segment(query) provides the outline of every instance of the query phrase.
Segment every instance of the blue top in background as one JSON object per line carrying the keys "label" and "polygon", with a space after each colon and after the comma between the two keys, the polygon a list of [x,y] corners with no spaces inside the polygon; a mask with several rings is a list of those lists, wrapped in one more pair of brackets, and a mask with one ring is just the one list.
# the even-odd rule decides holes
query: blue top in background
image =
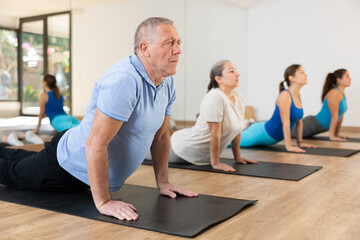
{"label": "blue top in background", "polygon": [[[330,125],[331,117],[331,115],[326,98],[324,98],[322,107],[320,111],[316,116],[317,121],[321,124],[324,128],[329,129]],[[343,97],[340,102],[339,105],[338,120],[340,120],[343,115],[347,110],[347,103],[345,95],[343,95]],[[337,88],[334,89],[336,89],[340,92],[341,91]]]}
{"label": "blue top in background", "polygon": [[[275,109],[275,110],[271,118],[265,124],[265,129],[268,134],[273,138],[279,141],[283,140],[284,138],[282,122],[281,120],[279,108],[278,109],[277,103]],[[303,108],[297,108],[294,103],[291,93],[287,90],[283,90],[286,91],[290,94],[291,99],[290,118],[290,132],[295,125],[303,116]]]}
{"label": "blue top in background", "polygon": [[51,122],[55,116],[62,115],[66,115],[65,111],[63,109],[63,102],[64,100],[62,95],[61,94],[59,99],[56,98],[54,91],[49,91],[47,92],[48,96],[48,100],[45,106],[45,111],[47,116],[49,117],[50,121]]}

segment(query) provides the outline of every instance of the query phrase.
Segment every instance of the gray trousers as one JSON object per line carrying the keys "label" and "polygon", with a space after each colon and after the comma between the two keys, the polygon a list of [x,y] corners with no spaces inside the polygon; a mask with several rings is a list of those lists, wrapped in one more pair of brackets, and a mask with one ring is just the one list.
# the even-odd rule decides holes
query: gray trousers
{"label": "gray trousers", "polygon": [[[319,133],[321,133],[326,131],[329,130],[325,128],[317,121],[316,117],[311,115],[304,118],[303,119],[303,138],[309,138]],[[292,139],[296,137],[296,129],[295,126],[292,130],[291,135]]]}

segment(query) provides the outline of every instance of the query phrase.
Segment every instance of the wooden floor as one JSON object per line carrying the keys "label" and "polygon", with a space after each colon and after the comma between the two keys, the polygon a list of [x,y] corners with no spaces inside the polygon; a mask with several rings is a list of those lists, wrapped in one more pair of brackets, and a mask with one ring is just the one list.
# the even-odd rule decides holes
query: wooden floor
{"label": "wooden floor", "polygon": [[[211,228],[198,236],[197,239],[319,239],[360,239],[360,152],[348,158],[326,157],[321,156],[266,152],[242,150],[243,155],[254,160],[324,166],[319,171],[298,182],[241,176],[175,169],[170,169],[170,179],[173,183],[203,194],[245,199],[258,199],[258,203],[224,222]],[[108,223],[91,220],[24,206],[12,204],[0,201],[0,239],[102,239],[180,239],[179,237]],[[155,187],[152,166],[141,166],[126,182],[130,184]],[[360,143],[341,143],[322,141],[307,141],[323,147],[360,149]],[[360,129],[353,128],[343,132],[350,136],[360,137]],[[231,152],[227,151],[222,156],[231,158]]]}

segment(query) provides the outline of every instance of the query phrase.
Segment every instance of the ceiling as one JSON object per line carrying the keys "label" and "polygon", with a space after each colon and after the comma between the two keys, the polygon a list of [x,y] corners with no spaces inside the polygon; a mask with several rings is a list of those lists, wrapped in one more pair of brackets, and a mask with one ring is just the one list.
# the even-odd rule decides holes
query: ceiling
{"label": "ceiling", "polygon": [[250,9],[255,7],[265,2],[270,1],[271,0],[227,0],[230,2],[242,8],[246,9]]}
{"label": "ceiling", "polygon": [[[72,10],[83,7],[93,5],[125,1],[123,0],[30,0],[0,0],[0,16],[4,17],[13,18],[19,19],[20,18],[39,15],[58,12]],[[224,0],[232,3],[239,7],[247,9],[254,7],[259,4],[268,0]]]}
{"label": "ceiling", "polygon": [[52,13],[72,10],[74,9],[92,5],[103,4],[114,2],[119,2],[124,0],[29,0],[0,0],[0,16],[4,17],[13,18],[22,18],[26,17]]}
{"label": "ceiling", "polygon": [[[2,22],[2,26],[17,28],[15,27],[18,26],[20,18],[30,17],[35,16],[66,11],[80,9],[85,7],[94,5],[111,3],[125,1],[129,0],[0,0],[0,22]],[[245,9],[249,9],[254,7],[260,4],[272,0],[217,0],[220,1],[229,2],[235,6]],[[186,0],[189,1],[196,1],[194,0]]]}

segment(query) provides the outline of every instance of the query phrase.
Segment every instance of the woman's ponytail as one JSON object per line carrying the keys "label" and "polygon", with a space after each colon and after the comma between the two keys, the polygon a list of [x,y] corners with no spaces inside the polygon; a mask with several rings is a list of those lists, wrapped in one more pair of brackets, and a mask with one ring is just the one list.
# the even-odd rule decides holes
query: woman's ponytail
{"label": "woman's ponytail", "polygon": [[323,90],[321,96],[322,103],[327,93],[332,89],[337,87],[337,80],[338,78],[342,78],[344,74],[345,74],[347,70],[345,69],[339,69],[332,73],[328,73],[325,80],[323,87]]}
{"label": "woman's ponytail", "polygon": [[56,79],[55,76],[49,74],[45,74],[43,79],[44,83],[45,81],[47,86],[50,90],[54,91],[55,97],[58,99],[60,99],[60,91],[56,83]]}
{"label": "woman's ponytail", "polygon": [[[289,77],[291,76],[295,76],[296,72],[301,66],[302,65],[297,64],[293,64],[286,69],[284,73],[284,80],[280,82],[279,87],[279,91],[280,93],[285,89],[289,88],[291,84]],[[287,85],[285,88],[285,84]]]}

